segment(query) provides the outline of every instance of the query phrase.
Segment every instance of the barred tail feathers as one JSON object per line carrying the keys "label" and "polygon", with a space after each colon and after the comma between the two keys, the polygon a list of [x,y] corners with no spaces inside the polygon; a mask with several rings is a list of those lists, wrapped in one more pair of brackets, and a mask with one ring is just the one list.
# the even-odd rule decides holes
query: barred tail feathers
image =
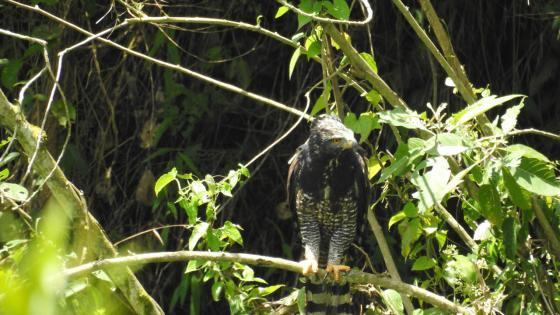
{"label": "barred tail feathers", "polygon": [[317,276],[308,277],[305,287],[306,295],[306,315],[350,315],[354,314],[352,304],[352,298],[350,292],[350,287],[348,283],[329,283]]}

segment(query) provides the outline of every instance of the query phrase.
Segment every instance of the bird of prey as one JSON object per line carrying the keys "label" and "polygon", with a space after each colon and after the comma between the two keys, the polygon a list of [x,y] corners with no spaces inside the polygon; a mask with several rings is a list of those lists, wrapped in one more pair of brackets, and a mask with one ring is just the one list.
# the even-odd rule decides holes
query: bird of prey
{"label": "bird of prey", "polygon": [[[315,273],[321,267],[333,273],[335,282],[339,282],[341,271],[346,271],[351,268],[342,264],[344,253],[355,238],[357,223],[368,206],[368,186],[367,165],[363,150],[357,142],[352,131],[345,126],[336,116],[322,115],[312,121],[309,139],[299,147],[290,164],[287,184],[289,206],[296,211],[304,252],[304,259],[301,263],[303,275]],[[327,297],[319,292],[309,292],[312,286],[308,286],[307,299],[308,312],[320,314],[339,313],[335,310],[339,304],[349,304],[349,300],[340,300],[335,297]],[[325,290],[325,285],[317,290]],[[319,299],[314,301],[313,295]]]}

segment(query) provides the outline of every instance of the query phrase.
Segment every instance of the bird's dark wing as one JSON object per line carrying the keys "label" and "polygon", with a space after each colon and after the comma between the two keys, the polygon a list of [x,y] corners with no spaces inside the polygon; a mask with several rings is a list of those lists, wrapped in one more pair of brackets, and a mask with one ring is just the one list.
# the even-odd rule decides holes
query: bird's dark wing
{"label": "bird's dark wing", "polygon": [[364,149],[360,148],[362,150],[356,150],[356,154],[358,157],[358,161],[359,167],[357,171],[357,175],[358,187],[359,190],[357,195],[359,196],[358,205],[358,218],[361,218],[366,212],[370,202],[370,188],[368,174],[368,160]]}
{"label": "bird's dark wing", "polygon": [[295,180],[299,171],[300,166],[301,162],[301,156],[303,145],[296,150],[296,152],[291,159],[292,160],[289,167],[288,171],[287,182],[287,197],[288,205],[292,211],[296,211],[295,205],[296,191],[296,185]]}

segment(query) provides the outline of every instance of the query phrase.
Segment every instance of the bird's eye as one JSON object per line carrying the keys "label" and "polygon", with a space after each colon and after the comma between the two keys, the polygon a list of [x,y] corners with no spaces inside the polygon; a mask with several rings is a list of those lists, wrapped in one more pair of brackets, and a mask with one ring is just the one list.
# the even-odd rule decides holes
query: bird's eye
{"label": "bird's eye", "polygon": [[331,139],[331,142],[335,144],[337,144],[341,143],[342,139],[340,138],[335,138]]}

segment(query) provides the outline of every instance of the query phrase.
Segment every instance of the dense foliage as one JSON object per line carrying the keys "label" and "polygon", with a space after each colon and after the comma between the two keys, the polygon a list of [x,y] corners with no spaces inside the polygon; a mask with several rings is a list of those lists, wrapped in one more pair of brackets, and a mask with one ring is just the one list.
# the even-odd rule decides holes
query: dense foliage
{"label": "dense foliage", "polygon": [[[338,114],[368,152],[372,202],[355,247],[348,254],[354,267],[368,273],[381,273],[427,290],[465,311],[486,314],[553,314],[560,313],[560,198],[558,129],[560,5],[543,1],[500,3],[477,1],[414,2],[372,2],[337,0],[304,0],[295,2],[203,1],[176,3],[121,1],[103,3],[86,1],[40,0],[25,4],[11,0],[0,2],[0,88],[2,92],[0,121],[0,314],[59,314],[152,313],[160,305],[165,313],[216,313],[249,314],[276,311],[298,312],[304,302],[297,274],[281,269],[256,267],[237,261],[188,260],[181,263],[165,260],[139,268],[131,264],[142,286],[131,285],[133,276],[120,269],[105,268],[74,277],[70,268],[115,255],[130,256],[141,253],[183,250],[242,252],[299,260],[300,248],[295,221],[284,201],[287,162],[306,135],[304,112],[314,116],[325,111]],[[450,313],[449,307],[431,305],[420,295],[407,300],[396,288],[358,281],[352,287],[371,314],[423,314]],[[210,19],[178,19],[164,17],[206,17]],[[156,301],[146,301],[142,288]]]}

